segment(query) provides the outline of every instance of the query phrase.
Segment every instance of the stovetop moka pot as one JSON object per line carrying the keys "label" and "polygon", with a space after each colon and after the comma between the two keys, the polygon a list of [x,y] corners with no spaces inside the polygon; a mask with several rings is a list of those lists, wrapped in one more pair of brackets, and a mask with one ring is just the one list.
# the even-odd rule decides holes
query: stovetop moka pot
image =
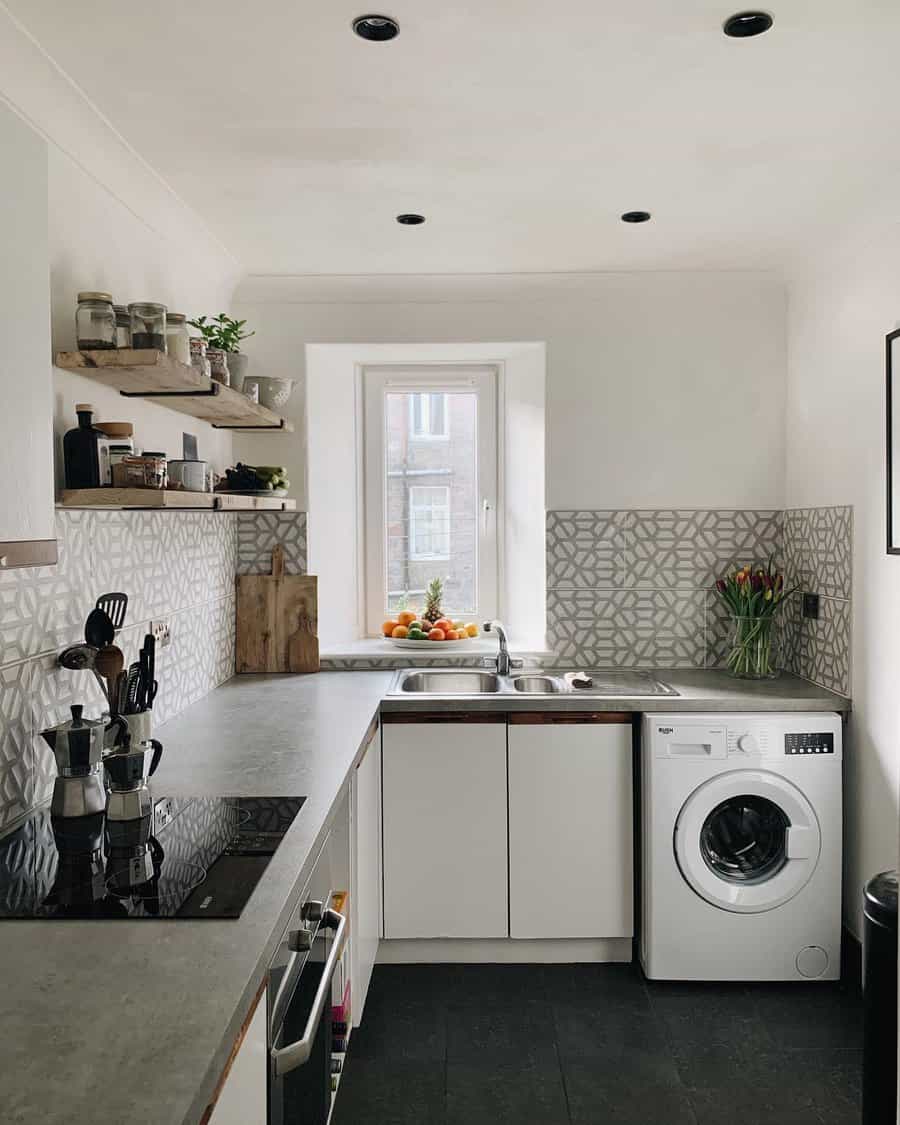
{"label": "stovetop moka pot", "polygon": [[106,796],[102,771],[102,761],[105,732],[113,726],[119,727],[119,736],[127,735],[127,726],[121,719],[114,719],[108,726],[101,721],[83,718],[83,705],[71,705],[71,719],[41,732],[41,736],[55,754],[57,773],[51,805],[51,814],[56,817],[75,817],[90,816],[103,811],[106,805]]}
{"label": "stovetop moka pot", "polygon": [[123,745],[118,751],[106,755],[104,761],[109,789],[106,803],[107,821],[126,821],[146,816],[152,806],[148,781],[158,766],[163,749],[162,744],[154,738],[136,745],[131,742],[130,735],[126,733],[123,737]]}

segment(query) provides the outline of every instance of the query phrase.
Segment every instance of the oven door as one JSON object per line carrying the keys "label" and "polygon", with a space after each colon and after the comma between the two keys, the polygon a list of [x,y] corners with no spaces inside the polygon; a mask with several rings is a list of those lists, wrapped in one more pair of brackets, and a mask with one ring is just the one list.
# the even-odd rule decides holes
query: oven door
{"label": "oven door", "polygon": [[283,937],[269,971],[268,996],[269,1040],[269,1125],[326,1125],[331,1107],[331,1039],[332,979],[346,941],[347,919],[329,908],[331,888],[317,887],[315,874]]}

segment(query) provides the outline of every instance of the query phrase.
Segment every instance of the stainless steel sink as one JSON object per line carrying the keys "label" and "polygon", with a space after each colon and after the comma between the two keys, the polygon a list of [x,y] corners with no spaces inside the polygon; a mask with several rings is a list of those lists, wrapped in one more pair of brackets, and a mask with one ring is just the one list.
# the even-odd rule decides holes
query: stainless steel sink
{"label": "stainless steel sink", "polygon": [[404,692],[440,695],[464,695],[491,694],[499,692],[501,686],[500,679],[496,673],[453,669],[451,670],[417,671],[404,674],[399,688]]}
{"label": "stainless steel sink", "polygon": [[572,686],[565,672],[554,669],[553,675],[540,669],[518,672],[508,677],[489,670],[439,668],[435,669],[409,669],[398,672],[390,690],[390,695],[469,696],[523,695],[540,696],[583,696],[585,700],[610,698],[631,699],[679,695],[673,689],[650,673],[637,670],[586,671],[591,680],[591,687],[581,688]]}
{"label": "stainless steel sink", "polygon": [[561,694],[566,690],[564,684],[552,677],[544,675],[518,675],[513,678],[511,682],[515,691],[528,694]]}
{"label": "stainless steel sink", "polygon": [[612,671],[608,670],[594,671],[585,669],[585,674],[592,680],[592,686],[585,688],[571,687],[572,693],[596,697],[611,697],[622,698],[668,696],[678,696],[677,692],[668,685],[658,679],[651,673],[633,670]]}

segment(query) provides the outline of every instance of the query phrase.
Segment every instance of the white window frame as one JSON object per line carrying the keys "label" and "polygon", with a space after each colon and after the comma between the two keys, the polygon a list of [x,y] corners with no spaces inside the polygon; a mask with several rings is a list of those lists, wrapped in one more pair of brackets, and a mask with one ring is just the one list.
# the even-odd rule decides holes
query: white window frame
{"label": "white window frame", "polygon": [[408,491],[409,533],[410,561],[448,561],[450,557],[449,551],[444,554],[415,552],[414,547],[417,537],[417,513],[426,506],[414,503],[414,493],[427,491],[434,492],[440,491],[444,494],[445,502],[441,505],[431,505],[432,511],[436,508],[446,512],[448,531],[448,545],[451,510],[450,487],[445,485],[408,485]]}
{"label": "white window frame", "polygon": [[[362,387],[362,417],[363,423],[361,468],[363,509],[361,516],[364,562],[364,618],[368,635],[379,636],[387,613],[387,569],[385,403],[387,393],[476,393],[478,436],[476,468],[476,491],[480,531],[476,551],[477,603],[470,615],[479,622],[498,616],[501,579],[499,568],[502,527],[500,465],[502,461],[502,438],[498,423],[499,372],[496,365],[419,364],[408,366],[363,365],[359,368]],[[457,607],[446,605],[445,610],[452,615]]]}
{"label": "white window frame", "polygon": [[443,425],[443,432],[434,432],[431,428],[431,407],[430,396],[436,392],[430,391],[422,392],[423,398],[421,417],[424,421],[427,414],[428,422],[428,429],[417,430],[415,426],[415,405],[414,400],[410,398],[410,409],[409,432],[412,440],[425,442],[434,441],[444,441],[449,440],[449,411],[448,394],[439,392],[444,400]]}

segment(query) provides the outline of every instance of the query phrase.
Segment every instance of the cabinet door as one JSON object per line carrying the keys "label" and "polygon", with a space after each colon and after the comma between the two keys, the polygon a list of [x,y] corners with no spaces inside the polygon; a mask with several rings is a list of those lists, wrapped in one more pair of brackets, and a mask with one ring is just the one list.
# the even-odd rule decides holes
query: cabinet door
{"label": "cabinet door", "polygon": [[386,938],[480,938],[508,936],[506,766],[506,716],[485,716],[486,721],[386,722],[383,726],[384,921]]}
{"label": "cabinet door", "polygon": [[210,1125],[266,1125],[267,1111],[268,1052],[267,1047],[267,998],[264,990],[257,999],[256,1006],[237,1049],[209,1119]]}
{"label": "cabinet door", "polygon": [[351,784],[351,806],[353,847],[350,903],[352,912],[351,933],[352,965],[351,969],[352,995],[351,1008],[354,1027],[361,1022],[366,997],[376,957],[382,929],[381,916],[381,744],[377,730],[368,744],[366,751],[355,772]]}
{"label": "cabinet door", "polygon": [[633,933],[633,863],[632,726],[626,715],[611,723],[607,715],[581,721],[547,721],[548,716],[512,715],[508,732],[509,750],[510,934],[515,938],[631,937]]}
{"label": "cabinet door", "polygon": [[47,171],[46,143],[16,115],[0,104],[0,148],[7,173],[0,180],[0,308],[0,400],[4,406],[0,429],[0,474],[5,481],[16,486],[5,489],[0,508],[0,568],[52,564],[57,561],[54,522],[51,347],[50,338]]}

